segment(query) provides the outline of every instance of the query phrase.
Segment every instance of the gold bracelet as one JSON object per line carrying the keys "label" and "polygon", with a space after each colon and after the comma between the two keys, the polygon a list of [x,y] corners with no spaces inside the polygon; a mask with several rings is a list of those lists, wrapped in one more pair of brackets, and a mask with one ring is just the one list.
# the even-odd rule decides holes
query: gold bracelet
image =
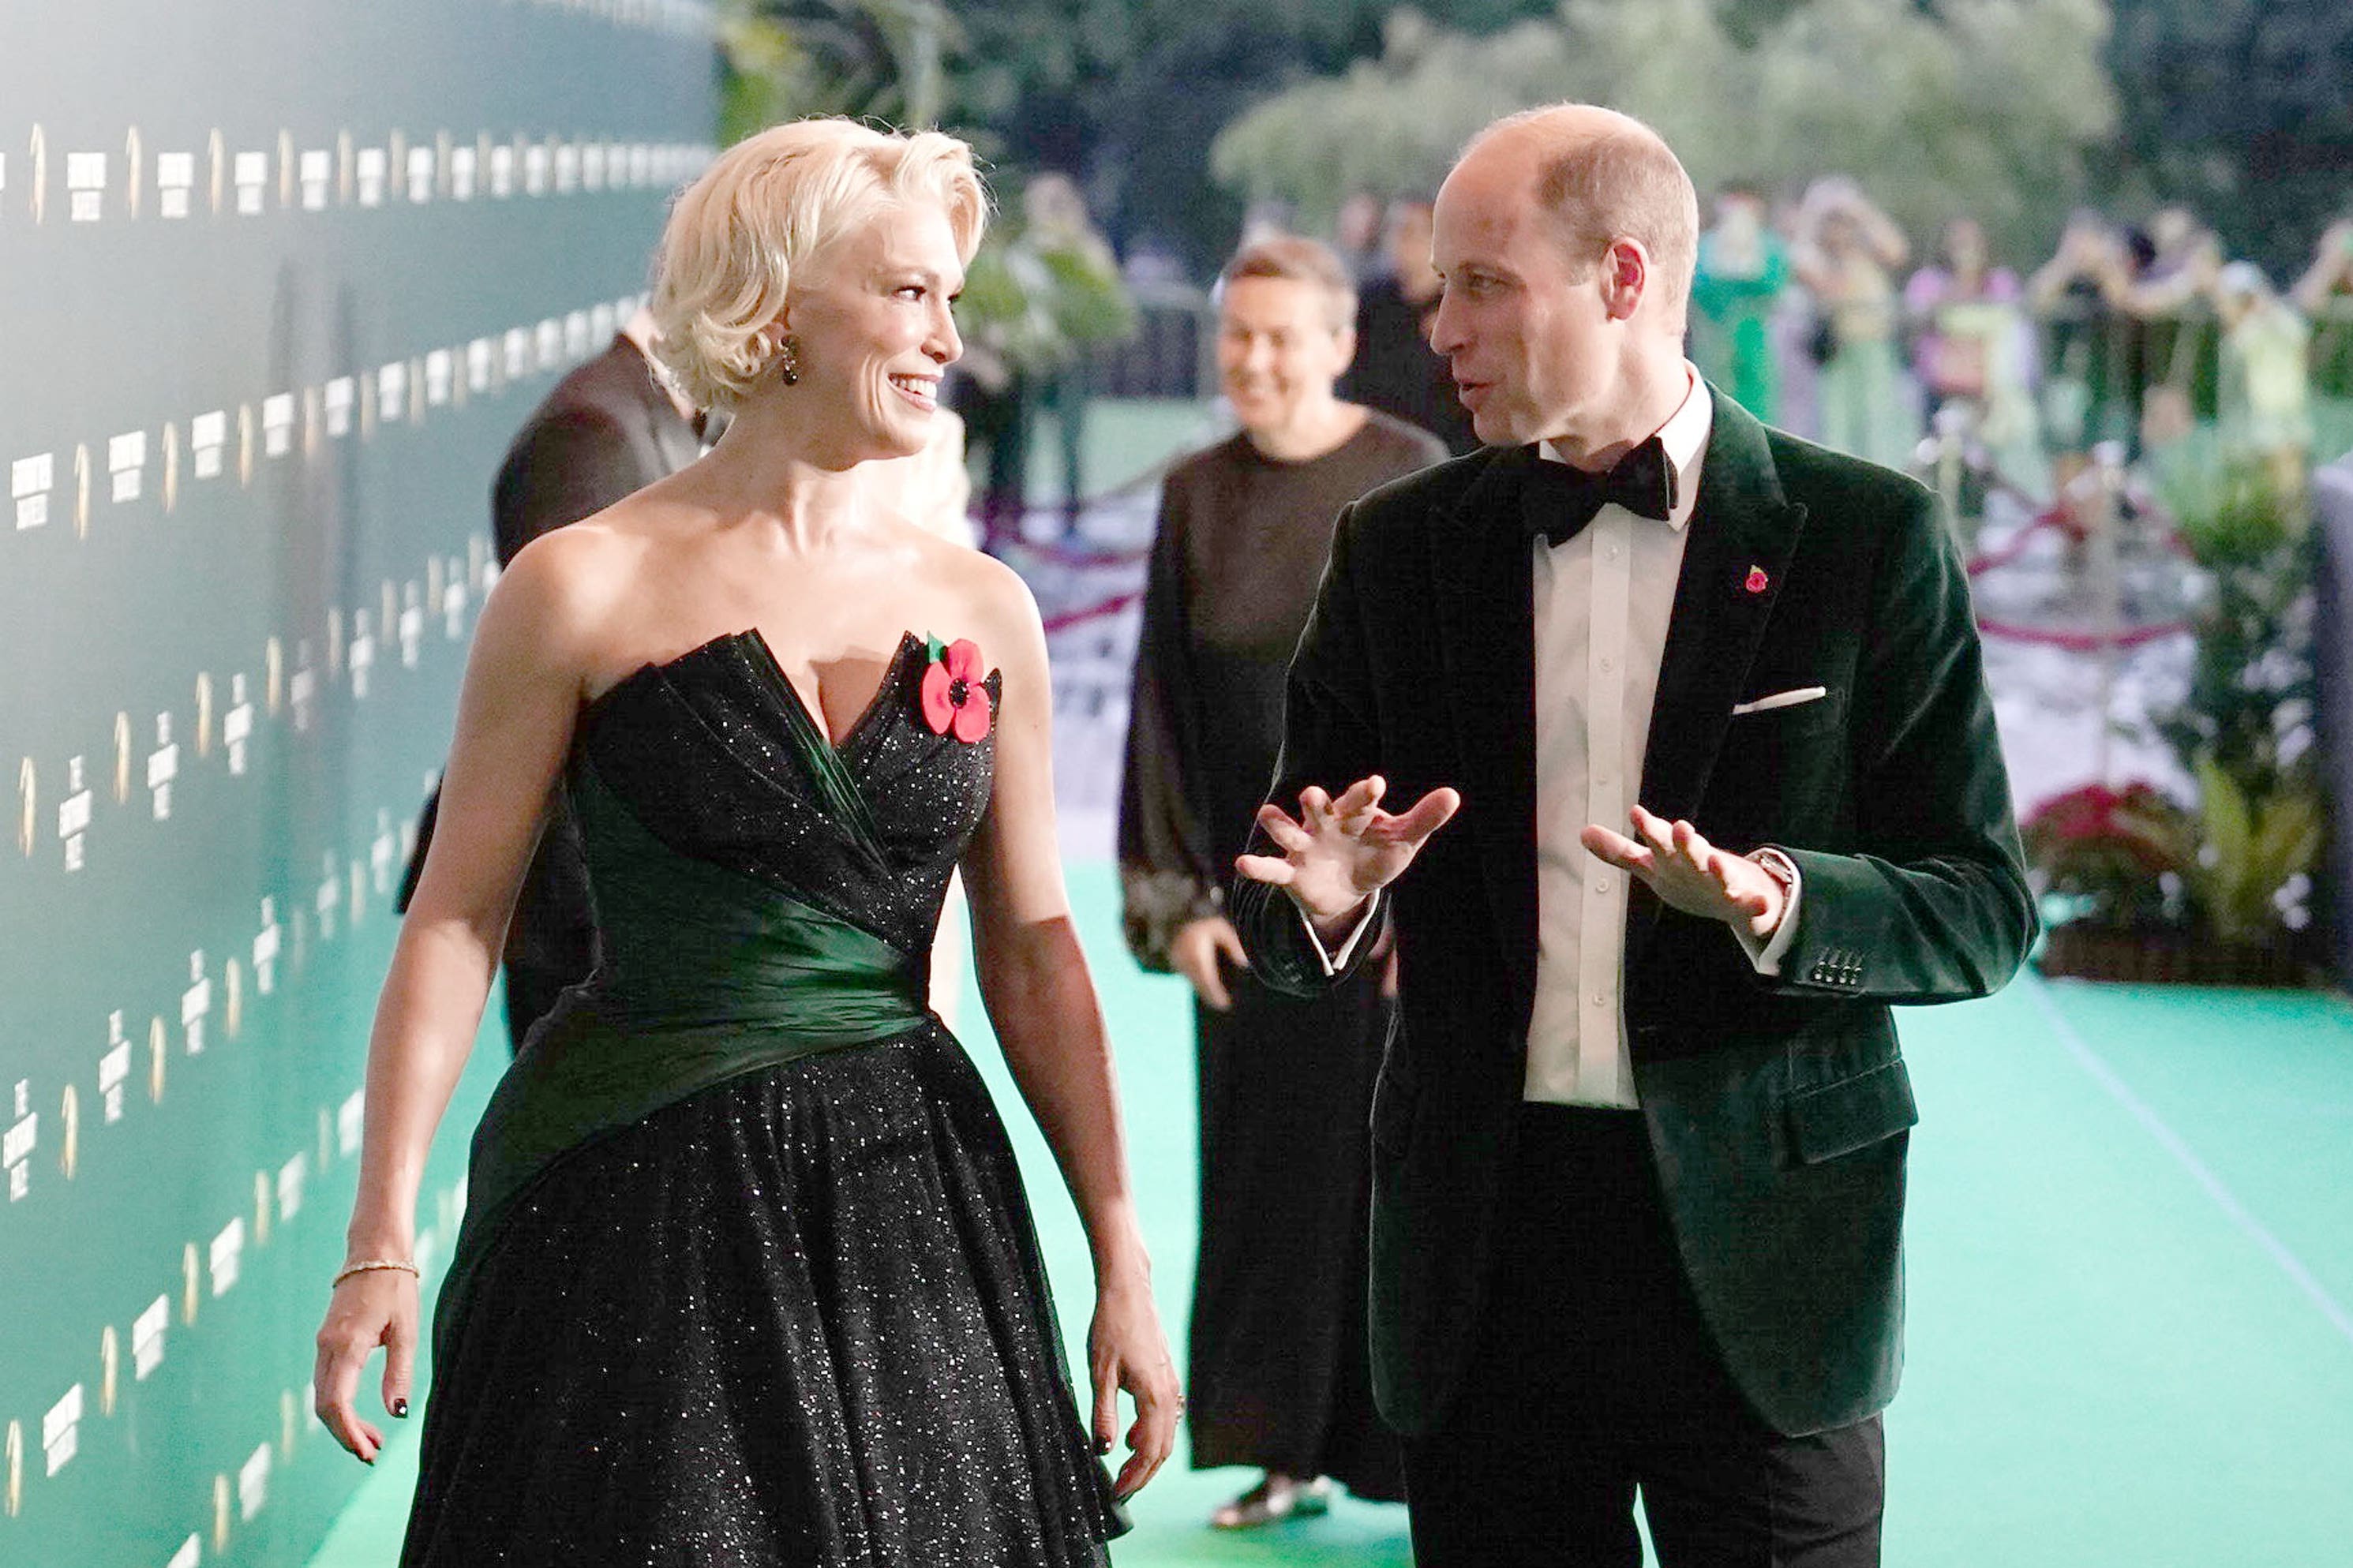
{"label": "gold bracelet", "polygon": [[350,1279],[365,1272],[392,1270],[403,1271],[414,1277],[421,1278],[417,1266],[410,1261],[383,1258],[363,1260],[347,1266],[333,1279],[331,1288],[337,1287]]}

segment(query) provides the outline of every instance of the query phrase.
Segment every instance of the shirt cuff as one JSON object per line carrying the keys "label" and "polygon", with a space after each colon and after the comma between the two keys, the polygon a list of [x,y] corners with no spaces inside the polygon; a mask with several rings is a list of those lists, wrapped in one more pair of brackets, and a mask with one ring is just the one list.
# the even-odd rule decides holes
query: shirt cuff
{"label": "shirt cuff", "polygon": [[1793,859],[1769,846],[1756,852],[1754,858],[1763,860],[1769,856],[1774,868],[1785,874],[1787,886],[1784,907],[1778,925],[1769,938],[1757,937],[1743,921],[1731,928],[1746,952],[1757,974],[1777,978],[1781,973],[1781,961],[1794,943],[1802,894],[1802,875]]}
{"label": "shirt cuff", "polygon": [[1313,921],[1294,903],[1293,908],[1322,965],[1323,973],[1327,978],[1335,975],[1347,967],[1359,943],[1371,927],[1379,910],[1380,899],[1377,892],[1367,900],[1364,912],[1335,952],[1327,950]]}

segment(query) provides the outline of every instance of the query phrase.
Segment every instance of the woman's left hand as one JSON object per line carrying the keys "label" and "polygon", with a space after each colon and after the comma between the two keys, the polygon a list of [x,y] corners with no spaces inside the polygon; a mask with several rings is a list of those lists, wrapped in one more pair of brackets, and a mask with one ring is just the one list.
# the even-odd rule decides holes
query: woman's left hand
{"label": "woman's left hand", "polygon": [[1130,1454],[1114,1479],[1114,1495],[1123,1501],[1143,1489],[1173,1452],[1176,1425],[1184,1408],[1176,1373],[1147,1282],[1113,1283],[1100,1289],[1089,1338],[1089,1363],[1094,1398],[1092,1432],[1098,1454],[1108,1454],[1113,1445],[1118,1421],[1118,1393],[1124,1388],[1134,1402],[1137,1415],[1124,1436]]}

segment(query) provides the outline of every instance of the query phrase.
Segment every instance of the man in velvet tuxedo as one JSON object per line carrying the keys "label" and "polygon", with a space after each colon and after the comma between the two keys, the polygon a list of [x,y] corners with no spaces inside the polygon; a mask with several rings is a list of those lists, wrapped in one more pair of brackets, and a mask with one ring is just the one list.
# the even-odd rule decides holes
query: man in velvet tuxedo
{"label": "man in velvet tuxedo", "polygon": [[1371,1336],[1381,1409],[1407,1436],[1415,1551],[1424,1568],[1640,1563],[1636,1495],[1667,1567],[1875,1563],[1884,1479],[1881,1423],[1901,1362],[1900,1225],[1912,1096],[1888,1005],[1985,995],[2014,973],[2036,930],[1963,572],[1928,491],[1907,479],[1770,431],[1699,379],[1681,353],[1698,222],[1690,180],[1653,132],[1609,110],[1564,105],[1501,121],[1472,144],[1440,194],[1434,249],[1445,292],[1432,329],[1487,448],[1375,491],[1346,510],[1289,680],[1284,753],[1233,909],[1261,978],[1310,994],[1361,962],[1386,921],[1401,959],[1402,1014],[1375,1093]]}

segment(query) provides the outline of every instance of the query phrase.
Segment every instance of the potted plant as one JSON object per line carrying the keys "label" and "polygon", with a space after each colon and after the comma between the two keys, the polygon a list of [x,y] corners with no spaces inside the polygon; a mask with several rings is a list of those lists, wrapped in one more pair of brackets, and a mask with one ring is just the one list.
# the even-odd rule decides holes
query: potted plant
{"label": "potted plant", "polygon": [[2185,812],[2150,783],[2137,782],[2117,789],[2100,784],[2086,784],[2046,801],[2030,814],[2021,832],[2042,893],[2050,932],[2037,958],[2045,973],[2119,979],[2161,978],[2188,932],[2184,874],[2194,853],[2194,837]]}
{"label": "potted plant", "polygon": [[2031,815],[2023,832],[2053,921],[2040,963],[2046,973],[2209,984],[2302,985],[2313,971],[2307,899],[2327,825],[2312,767],[2314,677],[2308,536],[2300,503],[2262,469],[2234,467],[2173,491],[2179,530],[2200,572],[2196,651],[2184,699],[2153,723],[2197,785],[2197,804],[2187,807],[2144,783],[2116,792],[2094,784],[2047,803]]}

